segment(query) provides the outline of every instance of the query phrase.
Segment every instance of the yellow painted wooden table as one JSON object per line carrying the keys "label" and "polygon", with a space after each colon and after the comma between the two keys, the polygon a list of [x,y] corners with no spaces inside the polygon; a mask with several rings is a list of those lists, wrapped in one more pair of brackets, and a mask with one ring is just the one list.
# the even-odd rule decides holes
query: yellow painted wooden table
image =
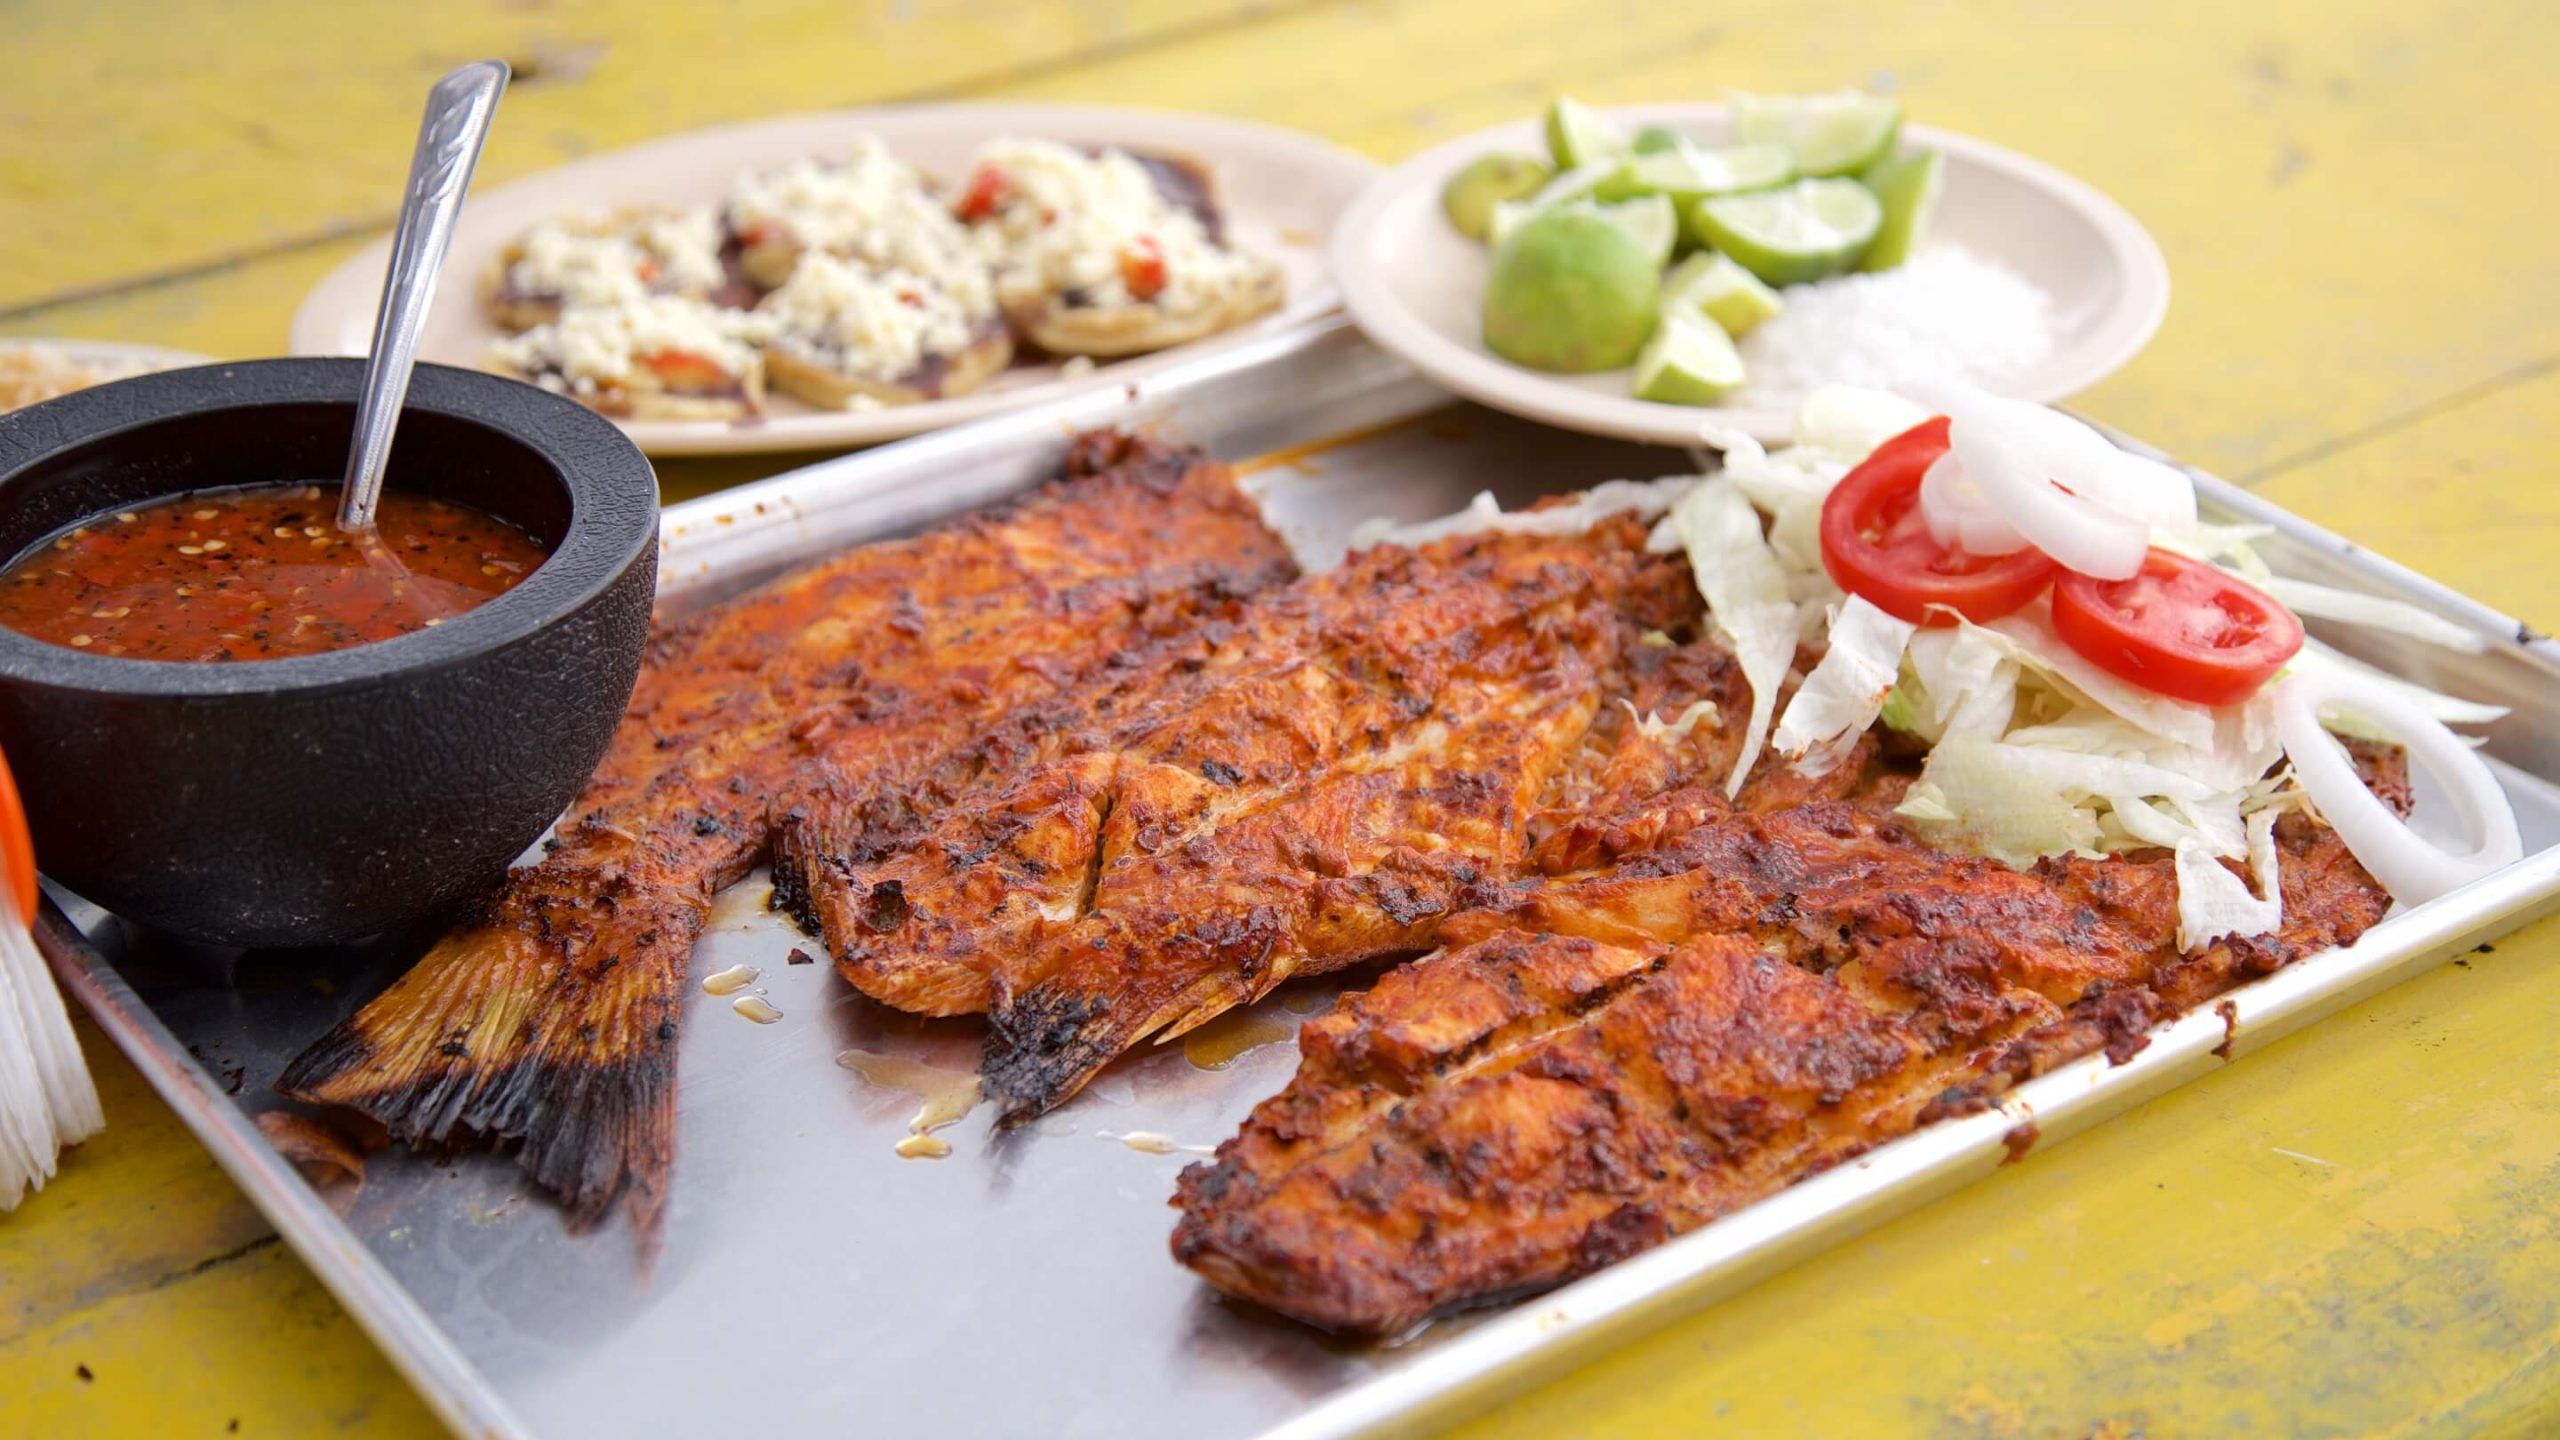
{"label": "yellow painted wooden table", "polygon": [[[246,356],[278,352],[300,293],[386,221],[423,86],[452,62],[497,53],[518,66],[483,181],[698,124],[805,108],[950,95],[1096,100],[1221,110],[1311,129],[1383,158],[1531,108],[1556,88],[1611,102],[1861,83],[1897,89],[1923,120],[2020,146],[2108,189],[2154,228],[2175,272],[2176,304],[2155,345],[2081,402],[2099,416],[2545,626],[2560,616],[2560,494],[2545,469],[2560,428],[2560,272],[2546,256],[2560,213],[2539,161],[2560,126],[2560,8],[2535,0],[2413,7],[2402,0],[2170,0],[2139,7],[2024,0],[1726,0],[1714,5],[1463,0],[1178,5],[1157,0],[780,0],[682,8],[618,0],[464,0],[412,7],[350,0],[94,1],[0,10],[0,333],[98,335]],[[2546,925],[2428,976],[1535,1391],[1464,1431],[1474,1437],[1693,1435],[2528,1435],[2560,1432],[2560,1064],[2560,932]],[[0,1435],[432,1433],[430,1415],[119,1058],[89,1030],[111,1126],[0,1231]],[[666,465],[671,496],[765,472],[770,461]]]}

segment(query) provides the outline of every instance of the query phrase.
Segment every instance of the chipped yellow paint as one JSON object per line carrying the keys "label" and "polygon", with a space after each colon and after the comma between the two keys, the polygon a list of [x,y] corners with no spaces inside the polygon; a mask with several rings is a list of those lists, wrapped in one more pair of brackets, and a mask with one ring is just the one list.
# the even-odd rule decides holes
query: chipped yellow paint
{"label": "chipped yellow paint", "polygon": [[[2560,485],[2560,272],[2544,256],[2560,215],[2530,163],[2559,125],[2560,8],[2527,0],[2416,7],[2394,0],[2161,0],[2135,9],[2022,0],[1732,0],[1705,6],[1442,0],[1269,4],[1078,0],[774,0],[692,8],[623,0],[491,0],[404,7],[265,0],[222,6],[101,0],[86,6],[0,7],[0,129],[44,142],[0,148],[0,333],[100,334],[241,356],[275,352],[301,293],[382,222],[424,81],[453,60],[498,52],[540,71],[510,97],[485,174],[499,180],[590,150],[722,119],[920,95],[997,96],[1197,107],[1301,126],[1384,158],[1531,108],[1557,88],[1606,102],[1869,82],[1897,87],[1921,120],[2013,143],[2104,187],[2149,222],[2170,257],[2177,297],[2159,340],[2081,405],[2529,620],[2560,621]],[[2538,1435],[2560,1430],[2560,1081],[2546,1056],[2560,1016],[2560,933],[2545,925],[2408,985],[1584,1367],[1462,1428],[1470,1440],[1563,1436]],[[0,1232],[0,1433],[278,1433],[432,1434],[425,1412],[135,1079],[107,1064],[111,1128]],[[671,499],[796,463],[773,457],[662,465]]]}

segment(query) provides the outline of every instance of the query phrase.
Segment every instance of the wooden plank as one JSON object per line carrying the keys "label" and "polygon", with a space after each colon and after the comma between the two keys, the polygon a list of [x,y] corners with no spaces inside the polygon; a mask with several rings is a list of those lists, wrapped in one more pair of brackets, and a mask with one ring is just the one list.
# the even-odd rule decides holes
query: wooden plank
{"label": "wooden plank", "polygon": [[440,73],[470,58],[504,57],[518,70],[480,174],[491,183],[653,135],[720,122],[901,96],[930,97],[1038,68],[1141,51],[1258,7],[1245,0],[1125,0],[1121,3],[787,0],[676,7],[639,0],[474,0],[422,5],[347,5],[334,0],[281,0],[246,6],[168,6],[149,0],[101,0],[77,6],[12,6],[0,12],[0,52],[9,55],[9,84],[0,85],[0,132],[43,139],[0,154],[0,314],[144,276],[162,276],[386,225],[396,206],[425,90]]}

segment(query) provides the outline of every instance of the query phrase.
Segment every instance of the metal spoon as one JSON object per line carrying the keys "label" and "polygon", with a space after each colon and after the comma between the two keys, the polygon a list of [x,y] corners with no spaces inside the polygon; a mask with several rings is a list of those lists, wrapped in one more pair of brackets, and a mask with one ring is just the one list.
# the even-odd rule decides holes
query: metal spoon
{"label": "metal spoon", "polygon": [[504,61],[470,63],[444,76],[429,92],[394,239],[356,420],[338,518],[340,530],[362,531],[371,529],[393,437],[412,374],[422,325],[429,309],[460,208],[510,72]]}

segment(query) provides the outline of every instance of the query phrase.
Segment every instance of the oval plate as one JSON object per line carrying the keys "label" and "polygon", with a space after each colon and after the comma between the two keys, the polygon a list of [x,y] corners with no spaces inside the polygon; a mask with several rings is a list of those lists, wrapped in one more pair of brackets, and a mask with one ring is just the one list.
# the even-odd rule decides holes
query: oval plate
{"label": "oval plate", "polygon": [[[1541,120],[1531,118],[1471,134],[1408,160],[1374,182],[1341,219],[1333,243],[1334,270],[1349,312],[1367,334],[1439,383],[1485,405],[1560,427],[1645,442],[1695,445],[1705,424],[1731,427],[1772,442],[1789,438],[1794,406],[1673,406],[1634,399],[1628,370],[1563,376],[1521,368],[1493,355],[1480,340],[1479,311],[1490,255],[1447,223],[1438,200],[1445,181],[1469,161],[1494,150],[1544,155]],[[2006,388],[2026,399],[2055,402],[2099,380],[2134,355],[2158,328],[2168,305],[2168,273],[2158,245],[2129,213],[2093,188],[2051,167],[1986,142],[1916,125],[1903,126],[1903,144],[1945,153],[1945,181],[1929,244],[1956,244],[2025,275],[2051,295],[2057,342],[2045,361]],[[1730,136],[1730,117],[1722,104],[1661,104],[1609,111],[1627,129],[1661,123],[1714,143]]]}
{"label": "oval plate", "polygon": [[[694,131],[560,166],[474,195],[463,210],[440,293],[426,324],[420,358],[477,368],[501,333],[478,309],[478,279],[500,248],[524,229],[562,211],[653,204],[716,203],[744,172],[843,151],[857,135],[876,134],[898,155],[946,182],[960,174],[979,143],[1004,135],[1180,154],[1211,169],[1221,210],[1237,243],[1278,259],[1287,271],[1288,299],[1280,310],[1236,330],[1156,354],[1097,365],[1083,375],[1065,376],[1055,364],[1017,365],[966,396],[874,411],[824,411],[775,395],[760,422],[631,421],[621,425],[645,452],[667,455],[838,448],[894,439],[1096,386],[1121,383],[1225,343],[1298,325],[1335,308],[1339,299],[1323,261],[1327,242],[1342,211],[1376,171],[1374,163],[1305,135],[1244,122],[1173,112],[1020,104],[907,105],[794,116]],[[361,355],[369,345],[389,244],[387,238],[356,254],[313,288],[294,317],[290,346],[295,354]]]}

